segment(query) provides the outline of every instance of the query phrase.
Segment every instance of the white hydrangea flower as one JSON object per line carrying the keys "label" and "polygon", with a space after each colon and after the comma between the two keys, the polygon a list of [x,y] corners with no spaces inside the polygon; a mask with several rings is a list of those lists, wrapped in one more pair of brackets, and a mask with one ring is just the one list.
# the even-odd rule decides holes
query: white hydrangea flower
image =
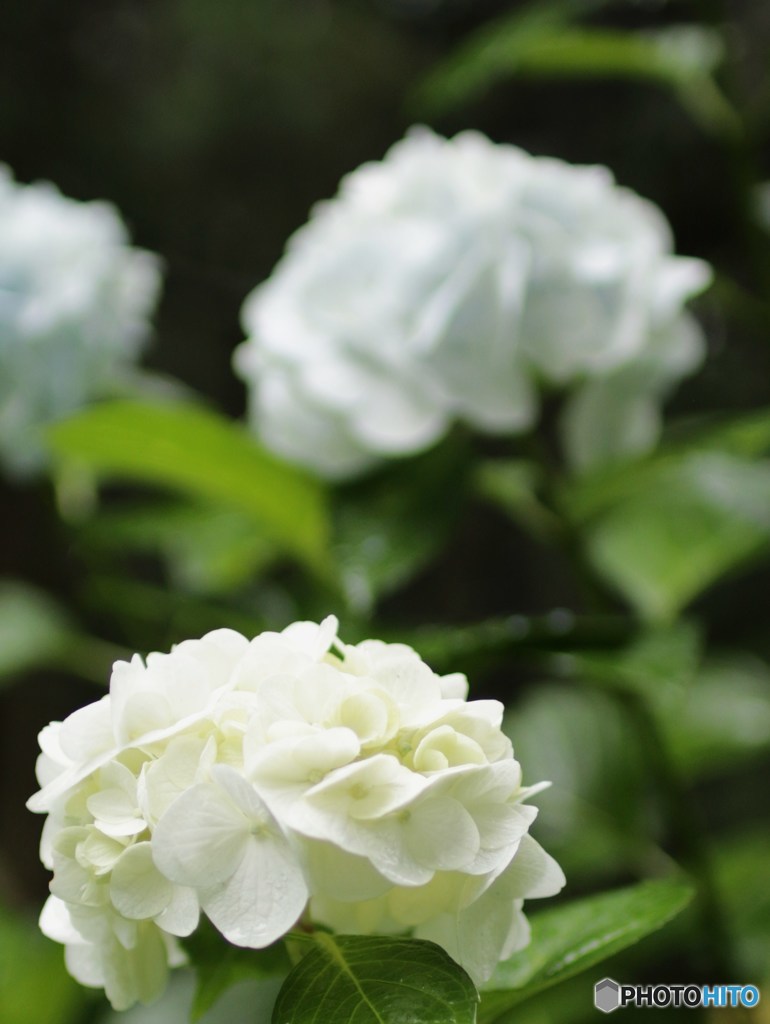
{"label": "white hydrangea flower", "polygon": [[80,202],[64,197],[52,184],[39,183],[25,186],[15,183],[8,169],[0,165],[0,458],[13,473],[27,473],[39,468],[43,458],[41,427],[71,412],[119,381],[122,371],[136,360],[148,333],[148,319],[154,307],[160,287],[160,264],[154,254],[130,247],[126,229],[114,207],[104,202]]}
{"label": "white hydrangea flower", "polygon": [[47,815],[40,856],[53,873],[51,896],[40,919],[43,932],[65,945],[68,968],[84,984],[102,986],[116,1008],[156,996],[169,969],[184,958],[177,940],[193,933],[202,911],[231,943],[258,949],[277,941],[301,919],[306,929],[315,922],[348,932],[410,933],[437,941],[480,982],[488,977],[501,957],[528,941],[522,900],[555,893],[565,881],[559,868],[528,834],[537,810],[525,801],[540,787],[525,788],[509,740],[501,733],[502,707],[496,700],[467,701],[467,680],[458,673],[439,678],[409,646],[370,641],[350,646],[337,639],[337,622],[332,616],[321,623],[295,623],[281,633],[266,632],[252,640],[222,629],[163,653],[115,664],[108,696],[41,731],[38,776],[41,787],[27,805]]}
{"label": "white hydrangea flower", "polygon": [[[672,384],[697,366],[703,350],[701,334],[682,304],[707,284],[711,271],[702,261],[674,256],[670,229],[658,207],[616,184],[607,168],[572,166],[554,159],[538,158],[470,131],[448,141],[423,128],[412,131],[378,163],[368,163],[343,179],[337,198],[315,206],[310,221],[294,235],[272,276],[247,297],[241,317],[249,339],[236,352],[235,367],[250,389],[250,416],[262,440],[277,453],[331,478],[346,478],[383,459],[418,452],[440,439],[456,419],[488,433],[507,434],[529,429],[537,417],[537,385],[574,389],[578,406],[566,413],[567,449],[575,464],[584,465],[648,447],[657,437],[659,399]],[[629,387],[636,403],[623,420]],[[609,421],[613,436],[608,444],[603,430]]]}

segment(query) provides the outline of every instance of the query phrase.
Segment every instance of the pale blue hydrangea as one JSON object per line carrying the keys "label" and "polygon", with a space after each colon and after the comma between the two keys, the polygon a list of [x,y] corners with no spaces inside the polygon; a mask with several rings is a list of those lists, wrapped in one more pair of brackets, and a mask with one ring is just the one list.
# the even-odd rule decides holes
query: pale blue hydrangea
{"label": "pale blue hydrangea", "polygon": [[414,453],[435,444],[457,419],[490,434],[517,434],[535,425],[541,389],[563,389],[569,396],[564,418],[566,451],[573,464],[585,466],[649,447],[657,439],[661,396],[702,359],[703,338],[683,303],[706,286],[711,272],[703,261],[675,256],[670,228],[658,207],[616,184],[607,168],[573,166],[557,160],[535,157],[470,131],[448,140],[420,128],[395,145],[381,162],[366,164],[345,178],[336,199],[317,205],[309,222],[294,235],[272,276],[247,298],[242,316],[248,339],[237,351],[236,367],[250,389],[251,419],[268,447],[331,478],[347,478],[386,458]]}
{"label": "pale blue hydrangea", "polygon": [[115,207],[105,202],[80,202],[65,197],[49,183],[17,184],[8,169],[0,166],[0,462],[13,474],[35,473],[45,463],[43,427],[115,386],[137,358],[147,338],[161,279],[159,261],[153,254],[130,246],[126,229]]}

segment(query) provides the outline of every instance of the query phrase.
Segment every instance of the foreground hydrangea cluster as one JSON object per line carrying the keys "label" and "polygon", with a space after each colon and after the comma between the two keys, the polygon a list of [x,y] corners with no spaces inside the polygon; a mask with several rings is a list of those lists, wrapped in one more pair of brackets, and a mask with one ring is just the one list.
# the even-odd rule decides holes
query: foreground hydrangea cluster
{"label": "foreground hydrangea cluster", "polygon": [[330,617],[319,625],[303,622],[250,640],[227,629],[176,645],[172,652],[115,664],[109,695],[41,731],[38,773],[41,790],[28,801],[31,810],[48,813],[41,844],[42,861],[53,870],[50,895],[40,919],[44,933],[65,945],[68,970],[85,985],[104,986],[115,1008],[153,998],[164,986],[167,968],[184,960],[177,939],[195,931],[201,910],[231,943],[259,949],[277,940],[301,919],[348,933],[408,933],[440,943],[479,982],[489,976],[497,961],[529,942],[522,900],[557,893],[564,881],[560,868],[527,833],[537,811],[524,801],[540,787],[522,788],[521,770],[501,729],[502,705],[493,700],[466,701],[467,683],[463,675],[436,676],[410,647],[371,640],[349,647],[336,638],[337,621]]}
{"label": "foreground hydrangea cluster", "polygon": [[159,291],[160,273],[157,259],[150,253],[129,247],[126,230],[115,208],[104,202],[80,202],[64,197],[54,186],[42,183],[26,186],[15,183],[8,170],[0,165],[0,459],[14,474],[36,470],[44,457],[39,428],[72,411],[116,382],[123,369],[135,360],[148,333],[148,321]]}
{"label": "foreground hydrangea cluster", "polygon": [[364,165],[344,179],[337,199],[316,206],[310,222],[295,234],[273,275],[247,298],[242,317],[249,339],[237,352],[236,367],[250,387],[252,418],[260,437],[276,452],[332,478],[349,477],[384,458],[414,453],[437,442],[456,419],[495,435],[521,432],[536,422],[539,388],[567,388],[570,395],[563,420],[566,451],[574,465],[585,466],[648,448],[658,437],[660,398],[701,360],[703,340],[699,329],[682,304],[706,285],[711,273],[705,263],[675,256],[670,229],[659,208],[616,184],[607,168],[574,166],[552,159],[536,158],[510,145],[496,145],[479,133],[467,132],[449,141],[421,128],[393,147],[382,162]]}

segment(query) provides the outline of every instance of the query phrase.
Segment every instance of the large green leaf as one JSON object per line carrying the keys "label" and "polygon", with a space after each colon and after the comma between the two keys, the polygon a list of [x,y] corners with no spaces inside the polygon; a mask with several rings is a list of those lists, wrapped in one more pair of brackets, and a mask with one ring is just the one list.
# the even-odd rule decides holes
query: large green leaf
{"label": "large green leaf", "polygon": [[222,503],[248,513],[266,537],[317,570],[327,570],[328,522],[323,490],[319,484],[265,452],[245,430],[214,413],[193,404],[177,402],[163,405],[130,401],[113,401],[94,406],[55,426],[50,433],[54,454],[93,470],[100,476],[157,484]]}
{"label": "large green leaf", "polygon": [[693,897],[693,887],[685,878],[676,877],[645,882],[612,892],[586,898],[532,915],[532,940],[526,948],[498,966],[483,992],[478,1024],[490,1024],[504,1017],[510,1008],[545,988],[571,977],[629,946],[662,927],[685,907]]}
{"label": "large green leaf", "polygon": [[540,77],[597,77],[626,78],[653,82],[670,89],[691,115],[706,128],[717,131],[734,130],[738,117],[717,86],[713,74],[723,57],[723,45],[717,33],[697,25],[673,26],[653,32],[630,32],[596,27],[570,28],[560,8],[550,17],[529,15],[503,19],[477,33],[458,52],[434,69],[418,94],[418,102],[432,110],[445,110],[474,98],[498,80],[513,76]]}
{"label": "large green leaf", "polygon": [[429,942],[396,938],[341,936],[317,933],[315,946],[291,972],[279,994],[273,1014],[273,1024],[317,1024],[321,1021],[331,1024],[474,1024],[479,995],[465,972],[439,947]]}

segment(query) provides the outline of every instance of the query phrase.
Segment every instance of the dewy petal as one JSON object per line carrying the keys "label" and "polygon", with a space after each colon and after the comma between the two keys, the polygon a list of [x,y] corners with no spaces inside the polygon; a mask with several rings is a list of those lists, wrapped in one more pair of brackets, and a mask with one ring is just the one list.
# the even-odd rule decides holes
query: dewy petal
{"label": "dewy petal", "polygon": [[290,929],[302,912],[308,897],[308,890],[301,870],[287,841],[283,836],[269,833],[248,837],[243,856],[237,869],[227,881],[201,894],[201,905],[212,922],[231,943],[252,948],[262,948],[272,943]]}

